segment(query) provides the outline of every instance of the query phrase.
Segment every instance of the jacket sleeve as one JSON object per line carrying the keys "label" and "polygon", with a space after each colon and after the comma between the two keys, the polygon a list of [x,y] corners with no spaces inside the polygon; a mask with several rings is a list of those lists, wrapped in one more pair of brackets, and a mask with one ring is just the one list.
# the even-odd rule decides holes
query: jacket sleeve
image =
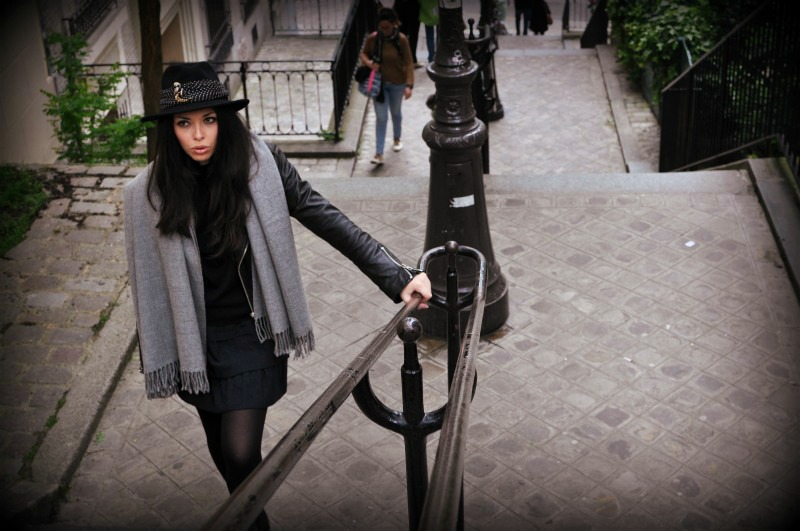
{"label": "jacket sleeve", "polygon": [[267,144],[274,158],[282,179],[290,215],[296,219],[315,234],[326,241],[350,260],[390,298],[395,302],[400,302],[399,294],[414,275],[411,271],[400,266],[387,249],[355,224],[348,217],[312,188],[310,184],[301,179],[296,169],[277,146]]}

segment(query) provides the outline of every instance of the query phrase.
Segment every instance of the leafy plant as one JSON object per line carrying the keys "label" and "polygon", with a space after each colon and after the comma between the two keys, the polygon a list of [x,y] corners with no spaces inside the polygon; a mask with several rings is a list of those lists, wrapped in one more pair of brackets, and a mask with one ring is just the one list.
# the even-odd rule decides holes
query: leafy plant
{"label": "leafy plant", "polygon": [[60,158],[73,162],[118,162],[132,158],[133,149],[140,138],[144,136],[145,126],[136,117],[116,118],[117,87],[125,76],[116,65],[108,72],[90,76],[89,68],[82,63],[87,54],[86,50],[87,44],[82,35],[65,36],[60,34],[52,34],[48,39],[49,43],[61,49],[52,61],[53,67],[65,80],[65,88],[58,94],[42,91],[48,98],[44,111],[50,118],[55,130],[55,134],[61,144]]}
{"label": "leafy plant", "polygon": [[608,6],[609,17],[612,22],[612,37],[617,45],[619,59],[626,67],[634,80],[641,82],[647,68],[652,70],[653,94],[659,94],[661,89],[679,74],[679,64],[676,58],[683,39],[694,57],[697,57],[710,49],[713,45],[715,33],[709,19],[709,4],[707,0],[689,1],[630,0],[626,2],[613,2]]}
{"label": "leafy plant", "polygon": [[0,255],[4,255],[9,250],[22,241],[37,213],[47,203],[47,195],[42,184],[32,173],[9,166],[0,166]]}

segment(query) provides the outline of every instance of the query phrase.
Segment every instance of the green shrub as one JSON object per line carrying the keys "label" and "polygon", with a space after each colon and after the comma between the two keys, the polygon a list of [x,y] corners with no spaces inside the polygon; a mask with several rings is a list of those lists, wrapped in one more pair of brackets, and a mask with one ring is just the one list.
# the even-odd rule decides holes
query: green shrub
{"label": "green shrub", "polygon": [[652,72],[651,89],[655,99],[651,104],[658,105],[658,96],[663,88],[679,74],[678,52],[681,45],[678,38],[683,38],[694,62],[700,58],[760,4],[764,0],[741,0],[734,2],[727,0],[609,0],[608,13],[612,28],[612,40],[616,46],[619,59],[635,82],[642,83],[648,70]]}
{"label": "green shrub", "polygon": [[38,212],[47,203],[47,195],[42,184],[35,175],[30,172],[7,166],[0,166],[0,255],[4,255],[9,250],[22,241]]}
{"label": "green shrub", "polygon": [[87,54],[85,39],[79,34],[72,36],[52,34],[47,41],[59,47],[60,51],[52,60],[53,67],[65,80],[65,86],[60,95],[43,91],[48,99],[44,111],[50,118],[61,146],[59,158],[78,163],[105,162],[118,162],[133,158],[133,151],[139,139],[144,136],[146,126],[139,121],[138,117],[116,118],[116,90],[125,75],[115,66],[110,73],[88,76],[89,69],[81,63]]}
{"label": "green shrub", "polygon": [[679,37],[685,39],[686,45],[695,58],[712,48],[714,32],[708,16],[709,7],[707,1],[692,1],[629,0],[625,2],[610,2],[609,7],[609,17],[612,22],[612,38],[617,46],[619,58],[635,81],[641,82],[647,68],[651,69],[653,74],[653,92],[658,95],[661,89],[678,75],[679,64],[676,59],[680,46]]}

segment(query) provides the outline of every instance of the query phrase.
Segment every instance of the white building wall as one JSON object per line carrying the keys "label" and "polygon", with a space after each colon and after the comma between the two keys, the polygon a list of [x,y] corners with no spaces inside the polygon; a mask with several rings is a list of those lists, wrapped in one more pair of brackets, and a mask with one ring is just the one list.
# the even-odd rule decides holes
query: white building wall
{"label": "white building wall", "polygon": [[36,4],[32,2],[2,2],[0,21],[0,75],[4,81],[0,106],[0,163],[52,163],[57,157],[56,148],[58,144],[53,135],[53,129],[43,109],[47,100],[40,90],[54,91],[53,80],[48,75],[44,45],[40,28],[39,14]]}
{"label": "white building wall", "polygon": [[[46,98],[40,91],[55,92],[55,82],[48,71],[45,34],[66,32],[64,20],[73,15],[82,4],[83,0],[0,1],[0,73],[6,81],[0,101],[0,163],[53,163],[57,158],[57,143],[52,125],[44,112]],[[87,37],[89,45],[85,62],[89,64],[112,57],[122,63],[137,63],[141,62],[140,29],[138,17],[138,0],[118,0],[97,30]],[[209,36],[204,0],[161,0],[161,29],[163,33],[175,17],[180,17],[181,39],[185,60],[189,62],[207,60]],[[231,60],[247,61],[254,58],[259,47],[271,34],[268,0],[262,0],[248,20],[244,20],[241,0],[228,0],[234,43]],[[119,109],[128,113],[141,114],[141,90],[137,79],[130,78],[124,96],[127,100]],[[253,42],[253,26],[257,27],[257,42]]]}

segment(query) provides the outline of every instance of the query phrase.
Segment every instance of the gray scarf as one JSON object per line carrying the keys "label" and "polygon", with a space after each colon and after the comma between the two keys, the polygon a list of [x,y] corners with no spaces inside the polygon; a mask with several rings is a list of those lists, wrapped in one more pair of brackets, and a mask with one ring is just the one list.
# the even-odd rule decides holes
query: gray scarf
{"label": "gray scarf", "polygon": [[[148,202],[147,193],[149,166],[125,187],[124,221],[127,258],[147,394],[148,398],[165,398],[181,390],[196,393],[210,392],[206,367],[206,342],[204,293],[200,256],[193,228],[190,239],[179,235],[162,236],[156,227],[158,221],[159,197],[153,197],[154,209]],[[253,202],[245,222],[253,259],[253,300],[255,328],[261,342],[271,338],[275,343],[275,355],[284,355],[294,350],[296,357],[303,357],[314,349],[314,337],[302,283],[283,183],[272,154],[264,143],[252,135],[255,156],[249,184]]]}

